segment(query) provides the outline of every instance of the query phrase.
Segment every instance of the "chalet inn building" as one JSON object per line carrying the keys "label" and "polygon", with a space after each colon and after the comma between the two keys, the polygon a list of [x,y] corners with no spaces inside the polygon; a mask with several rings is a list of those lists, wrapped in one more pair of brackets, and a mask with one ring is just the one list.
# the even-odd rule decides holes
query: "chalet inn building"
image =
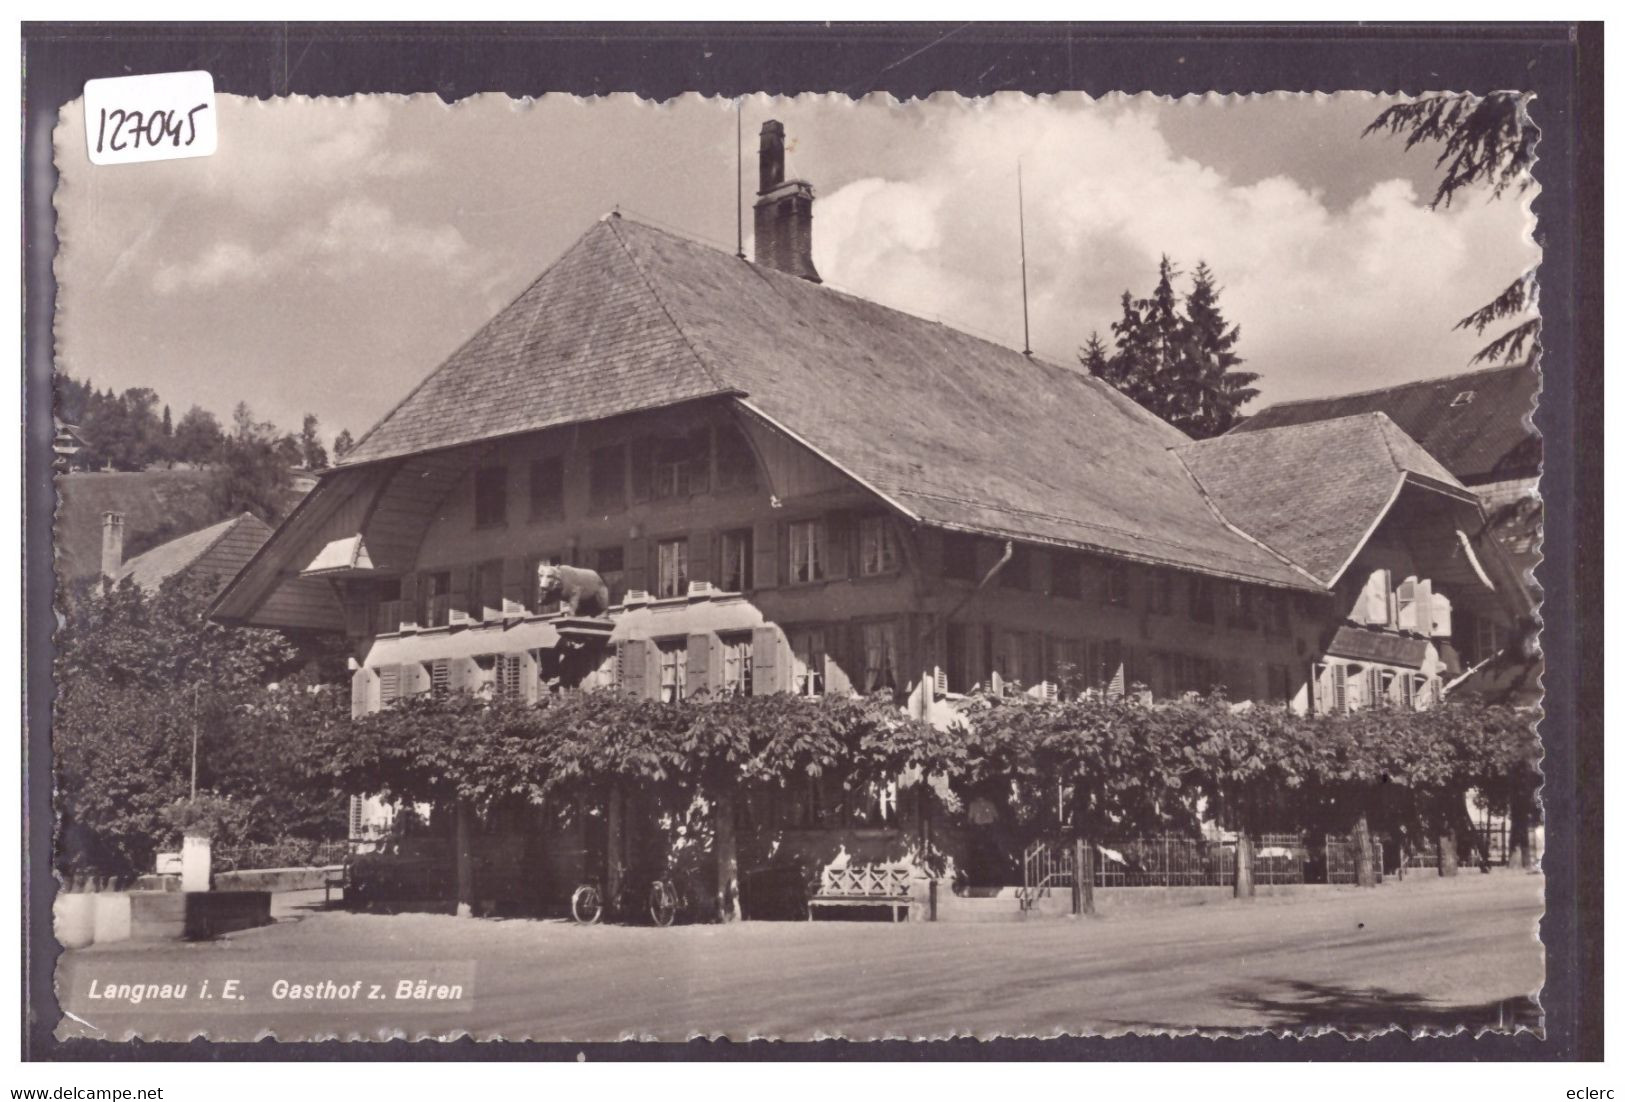
{"label": "chalet inn building", "polygon": [[[1223,685],[1232,700],[1284,701],[1301,710],[1428,706],[1488,658],[1452,630],[1462,616],[1507,623],[1529,614],[1526,586],[1485,530],[1480,501],[1380,412],[1194,442],[1095,378],[822,286],[811,261],[811,185],[784,177],[782,127],[763,127],[754,263],[613,214],[596,223],[525,291],[405,397],[308,496],[215,602],[213,616],[230,624],[343,631],[353,643],[356,715],[413,694],[476,688],[531,699],[574,685],[673,701],[699,692],[821,694],[886,691],[934,716],[979,683],[1051,692],[1145,686],[1156,699]],[[750,828],[792,828],[778,855],[854,856],[895,825],[896,806],[840,808],[812,792],[767,816],[742,809],[741,861],[750,864]],[[550,561],[595,569],[611,589],[607,617],[574,619],[539,599],[536,566]],[[542,839],[544,875],[565,898],[582,873],[558,842]]]}

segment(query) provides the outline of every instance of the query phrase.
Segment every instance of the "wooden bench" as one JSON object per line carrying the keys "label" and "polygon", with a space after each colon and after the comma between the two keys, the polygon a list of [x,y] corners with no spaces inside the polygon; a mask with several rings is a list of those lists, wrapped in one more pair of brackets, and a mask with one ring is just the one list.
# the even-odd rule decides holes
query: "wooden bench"
{"label": "wooden bench", "polygon": [[908,866],[890,865],[849,865],[825,868],[816,892],[808,899],[808,920],[812,921],[815,907],[832,906],[885,906],[891,909],[893,922],[900,921],[913,900],[909,890],[913,872]]}

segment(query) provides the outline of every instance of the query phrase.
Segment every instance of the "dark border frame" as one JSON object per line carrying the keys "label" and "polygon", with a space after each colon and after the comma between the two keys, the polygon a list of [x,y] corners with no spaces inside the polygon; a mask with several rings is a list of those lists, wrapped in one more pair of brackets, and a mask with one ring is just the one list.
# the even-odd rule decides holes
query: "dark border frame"
{"label": "dark border frame", "polygon": [[[23,1053],[27,1059],[128,1060],[215,1059],[467,1060],[471,1059],[748,1060],[1132,1059],[1207,1060],[1596,1060],[1602,1057],[1602,24],[1071,24],[63,24],[23,23],[25,372],[24,486],[25,642]],[[1372,90],[1394,92],[1520,88],[1536,92],[1532,113],[1542,129],[1535,205],[1543,258],[1544,390],[1535,422],[1545,438],[1546,559],[1538,575],[1545,592],[1547,908],[1541,931],[1547,952],[1546,1037],[1441,1038],[1418,1042],[1393,1034],[1354,1044],[1336,1035],[1305,1040],[1129,1037],[977,1042],[605,1044],[601,1045],[428,1043],[302,1045],[56,1041],[53,978],[50,746],[53,487],[50,472],[54,222],[51,136],[58,109],[94,77],[190,69],[210,70],[219,90],[249,95],[433,92],[449,101],[485,90],[514,94],[635,92],[644,96],[822,91],[913,97],[951,89],[970,96],[1000,90],[1164,93]]]}

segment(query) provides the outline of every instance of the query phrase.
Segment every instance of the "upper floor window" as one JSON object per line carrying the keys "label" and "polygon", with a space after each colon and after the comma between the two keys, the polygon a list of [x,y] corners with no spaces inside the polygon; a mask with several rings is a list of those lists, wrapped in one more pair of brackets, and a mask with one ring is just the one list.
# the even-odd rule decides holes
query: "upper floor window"
{"label": "upper floor window", "polygon": [[790,577],[792,583],[820,581],[825,575],[826,561],[826,540],[824,523],[820,520],[808,520],[788,524]]}
{"label": "upper floor window", "polygon": [[686,698],[687,645],[685,637],[658,641],[660,678],[659,699],[668,703],[675,703]]}
{"label": "upper floor window", "polygon": [[597,549],[594,555],[594,568],[604,581],[609,590],[611,604],[619,604],[625,596],[624,548],[620,544]]}
{"label": "upper floor window", "polygon": [[749,631],[736,634],[724,635],[720,637],[723,655],[723,691],[724,695],[749,696],[753,691],[753,637]]}
{"label": "upper floor window", "polygon": [[1389,626],[1393,621],[1391,573],[1386,569],[1377,569],[1369,575],[1359,597],[1354,619],[1367,624]]}
{"label": "upper floor window", "polygon": [[795,696],[818,697],[823,695],[825,690],[825,636],[822,629],[800,629],[789,634],[792,656],[792,688]]}
{"label": "upper floor window", "polygon": [[656,597],[661,598],[680,597],[686,595],[688,588],[688,541],[684,539],[660,541],[657,546],[657,564],[658,572]]}
{"label": "upper floor window", "polygon": [[424,573],[419,582],[419,598],[418,623],[425,627],[445,626],[449,621],[451,580],[450,571]]}
{"label": "upper floor window", "polygon": [[1122,562],[1107,561],[1103,574],[1102,599],[1104,604],[1116,606],[1126,606],[1129,602],[1128,569]]}
{"label": "upper floor window", "polygon": [[756,462],[754,452],[744,434],[736,425],[727,424],[716,427],[716,477],[718,490],[753,489],[757,485]]}
{"label": "upper floor window", "polygon": [[398,631],[404,617],[401,599],[401,583],[399,579],[385,579],[372,582],[373,613],[372,626],[372,634],[392,633]]}
{"label": "upper floor window", "polygon": [[474,571],[475,590],[469,611],[471,615],[482,619],[487,616],[500,615],[503,608],[503,564],[501,560],[492,560],[480,564]]}
{"label": "upper floor window", "polygon": [[969,534],[957,532],[946,532],[943,537],[943,572],[945,577],[961,580],[975,581],[977,572],[977,538]]}
{"label": "upper floor window", "polygon": [[1189,588],[1189,597],[1190,615],[1193,620],[1204,623],[1213,623],[1215,616],[1214,585],[1212,579],[1204,576],[1192,576]]}
{"label": "upper floor window", "polygon": [[625,447],[622,443],[595,448],[589,455],[589,497],[592,508],[599,511],[619,510],[626,506],[626,470]]}
{"label": "upper floor window", "polygon": [[894,530],[887,517],[882,515],[861,518],[859,526],[861,572],[865,577],[894,573],[898,567],[898,556]]}
{"label": "upper floor window", "polygon": [[1171,571],[1159,568],[1152,571],[1149,578],[1150,588],[1149,602],[1151,611],[1160,614],[1171,614],[1173,610],[1174,575]]}
{"label": "upper floor window", "polygon": [[870,693],[884,690],[895,692],[898,686],[897,626],[895,622],[888,621],[862,624],[862,635],[864,650],[864,693]]}
{"label": "upper floor window", "polygon": [[999,583],[1002,587],[1021,590],[1030,590],[1032,586],[1032,553],[1030,549],[1019,545],[1012,545],[1011,555],[999,575]]}
{"label": "upper floor window", "polygon": [[1051,590],[1055,596],[1077,600],[1083,596],[1084,576],[1082,556],[1068,552],[1052,553]]}
{"label": "upper floor window", "polygon": [[534,460],[530,466],[529,477],[530,519],[555,519],[564,516],[564,488],[563,459],[559,456],[550,456]]}
{"label": "upper floor window", "polygon": [[1266,593],[1266,628],[1271,634],[1286,635],[1290,633],[1291,625],[1289,600],[1287,594],[1272,590]]}
{"label": "upper floor window", "polygon": [[474,500],[475,522],[477,527],[499,526],[506,523],[507,516],[506,512],[507,500],[506,489],[507,469],[502,467],[486,467],[475,471]]}
{"label": "upper floor window", "polygon": [[1257,619],[1255,605],[1255,593],[1251,588],[1239,583],[1232,583],[1227,588],[1227,621],[1229,626],[1247,629],[1257,628]]}
{"label": "upper floor window", "polygon": [[651,496],[656,499],[678,498],[706,492],[709,487],[709,428],[701,427],[681,437],[659,439],[650,449],[652,466],[651,477]]}
{"label": "upper floor window", "polygon": [[719,581],[720,588],[727,592],[743,592],[751,588],[753,544],[753,534],[751,528],[722,532],[720,543],[721,559]]}

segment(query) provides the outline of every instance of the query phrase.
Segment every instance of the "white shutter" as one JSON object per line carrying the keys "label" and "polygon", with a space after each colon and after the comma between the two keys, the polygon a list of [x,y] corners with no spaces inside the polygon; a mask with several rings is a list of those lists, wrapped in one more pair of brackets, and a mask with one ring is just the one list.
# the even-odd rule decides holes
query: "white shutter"
{"label": "white shutter", "polygon": [[348,813],[348,837],[351,841],[360,839],[363,835],[363,823],[365,802],[364,797],[352,794],[349,798]]}
{"label": "white shutter", "polygon": [[1364,593],[1365,608],[1363,618],[1366,623],[1376,625],[1387,625],[1390,621],[1390,603],[1391,575],[1387,569],[1379,569],[1370,574]]}
{"label": "white shutter", "polygon": [[1348,667],[1340,663],[1330,665],[1331,689],[1331,710],[1338,715],[1348,712]]}
{"label": "white shutter", "polygon": [[387,707],[398,701],[402,695],[401,688],[401,667],[397,665],[390,665],[379,669],[380,695],[381,706]]}
{"label": "white shutter", "polygon": [[1416,592],[1415,631],[1424,634],[1430,634],[1433,622],[1432,605],[1433,599],[1430,579],[1424,579],[1417,582]]}
{"label": "white shutter", "polygon": [[1431,600],[1431,624],[1429,633],[1432,637],[1449,639],[1453,635],[1452,622],[1452,605],[1448,597],[1442,593],[1434,593]]}
{"label": "white shutter", "polygon": [[1418,589],[1415,578],[1407,578],[1398,588],[1398,606],[1397,627],[1401,630],[1417,631],[1418,627],[1417,607]]}

